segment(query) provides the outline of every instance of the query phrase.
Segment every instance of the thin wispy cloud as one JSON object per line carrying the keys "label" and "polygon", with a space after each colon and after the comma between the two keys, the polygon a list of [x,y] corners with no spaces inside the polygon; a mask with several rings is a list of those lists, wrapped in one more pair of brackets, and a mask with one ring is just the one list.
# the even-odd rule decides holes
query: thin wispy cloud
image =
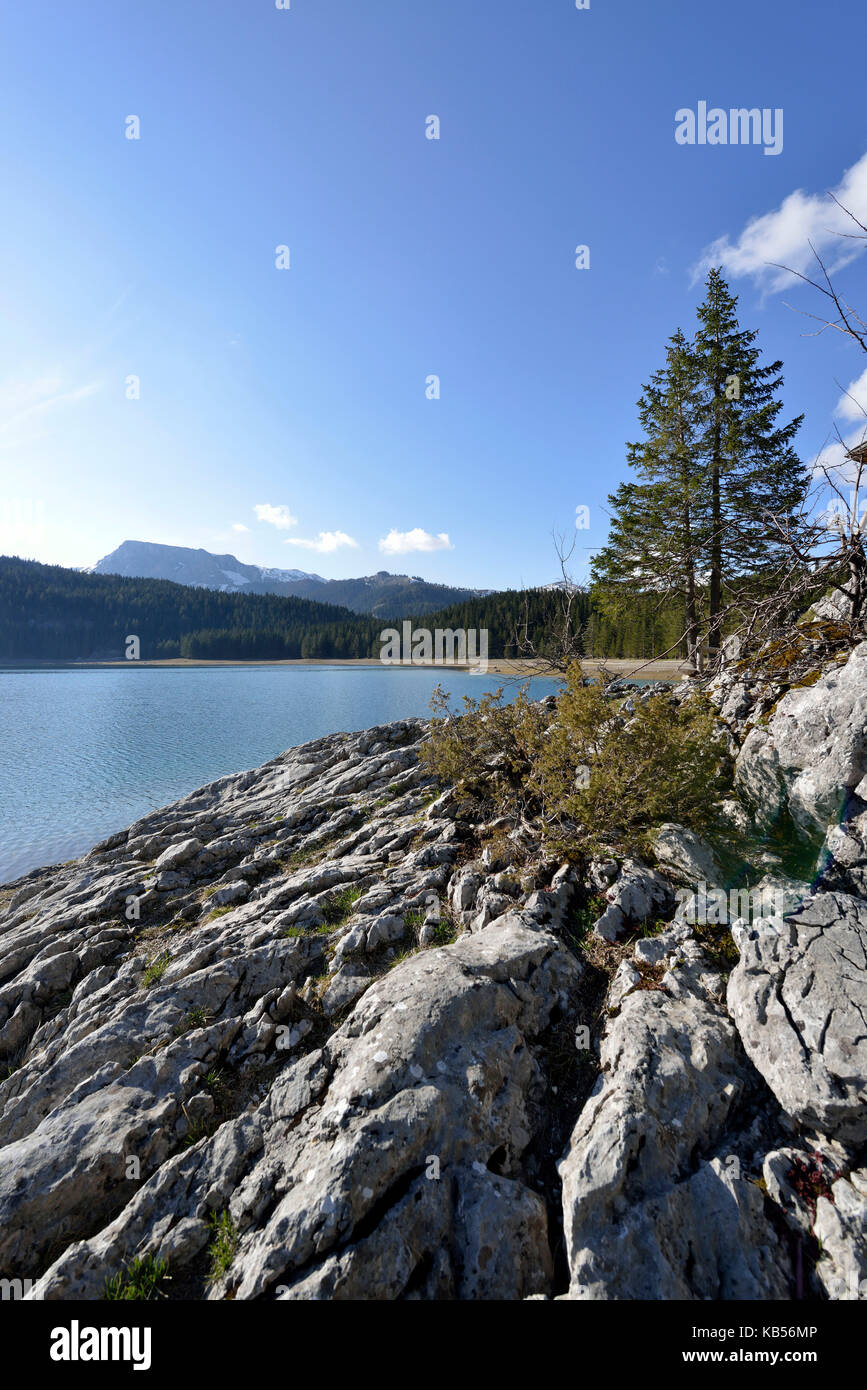
{"label": "thin wispy cloud", "polygon": [[358,542],[347,534],[341,531],[333,531],[331,532],[320,532],[317,538],[313,539],[297,538],[286,538],[285,544],[325,554],[332,553],[344,547],[353,548],[358,548]]}
{"label": "thin wispy cloud", "polygon": [[249,527],[242,523],[232,523],[232,530],[239,533],[249,533]]}
{"label": "thin wispy cloud", "polygon": [[40,378],[7,383],[0,388],[0,432],[7,433],[23,421],[42,415],[67,405],[75,404],[92,396],[101,389],[101,382],[94,381],[66,388],[63,378],[58,376],[46,376]]}
{"label": "thin wispy cloud", "polygon": [[442,550],[450,550],[454,548],[447,533],[431,534],[420,528],[415,528],[409,531],[403,532],[392,529],[387,536],[379,540],[379,549],[382,553],[394,555],[416,552],[432,552]]}
{"label": "thin wispy cloud", "polygon": [[867,222],[867,153],[846,172],[834,189],[811,193],[798,189],[789,194],[776,209],[751,219],[733,241],[727,233],[706,248],[693,271],[693,284],[712,266],[719,266],[733,278],[750,276],[765,293],[776,293],[792,287],[793,277],[782,266],[814,278],[816,268],[811,244],[822,257],[832,274],[867,251],[867,242],[850,236],[858,230],[843,210],[847,209],[862,223]]}
{"label": "thin wispy cloud", "polygon": [[292,514],[287,506],[267,504],[256,504],[253,509],[259,520],[272,525],[279,529],[289,529],[298,524],[298,518]]}

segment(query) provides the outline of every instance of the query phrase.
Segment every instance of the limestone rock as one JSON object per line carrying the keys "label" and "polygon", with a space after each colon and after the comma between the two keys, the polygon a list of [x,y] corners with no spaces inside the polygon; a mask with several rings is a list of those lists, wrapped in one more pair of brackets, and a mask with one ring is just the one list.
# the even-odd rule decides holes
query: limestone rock
{"label": "limestone rock", "polygon": [[105,1228],[69,1247],[37,1283],[35,1298],[99,1298],[107,1272],[118,1269],[134,1253],[159,1252],[178,1226],[226,1206],[239,1233],[239,1248],[226,1277],[211,1289],[210,1297],[371,1298],[423,1297],[514,1298],[550,1291],[551,1267],[545,1204],[527,1183],[522,1163],[532,1139],[545,1080],[534,1047],[579,976],[577,965],[552,937],[513,914],[451,946],[416,955],[371,986],[324,1048],[286,1066],[256,1109],[222,1125],[213,1137],[167,1160]]}
{"label": "limestone rock", "polygon": [[564,1228],[572,1299],[724,1299],[789,1297],[786,1257],[772,1228],[763,1216],[761,1193],[747,1181],[731,1178],[725,1152],[725,1128],[749,1074],[731,1023],[705,987],[713,978],[705,974],[698,947],[685,947],[690,958],[682,981],[675,989],[674,971],[660,982],[674,992],[635,989],[623,998],[619,1013],[607,1025],[601,1048],[602,1074],[577,1123],[559,1168],[563,1183]]}
{"label": "limestone rock", "polygon": [[656,914],[663,916],[671,910],[675,898],[671,886],[663,876],[636,859],[626,859],[615,882],[604,892],[609,905],[594,925],[594,934],[608,941],[616,941],[631,927],[638,926]]}
{"label": "limestone rock", "polygon": [[752,729],[737,758],[736,775],[738,784],[755,806],[760,820],[772,820],[785,803],[796,821],[809,833],[824,832],[829,822],[838,820],[848,796],[855,791],[867,773],[867,641],[855,648],[846,664],[828,671],[814,685],[792,690],[781,699],[766,728]]}
{"label": "limestone rock", "polygon": [[653,835],[653,849],[660,863],[676,872],[684,880],[692,886],[702,882],[712,886],[721,883],[721,870],[711,847],[697,835],[686,827],[673,823],[665,823]]}
{"label": "limestone rock", "polygon": [[747,1053],[786,1112],[799,1122],[848,1143],[864,1143],[867,1132],[867,903],[845,894],[818,893],[785,919],[760,919],[749,927],[735,925],[732,932],[741,957],[728,982],[728,1004]]}

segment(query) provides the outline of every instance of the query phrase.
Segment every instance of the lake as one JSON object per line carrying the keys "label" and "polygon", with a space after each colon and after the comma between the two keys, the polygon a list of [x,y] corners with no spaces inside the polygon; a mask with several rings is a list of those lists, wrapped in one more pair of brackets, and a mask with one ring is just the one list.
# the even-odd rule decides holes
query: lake
{"label": "lake", "polygon": [[[0,884],[37,867],[74,858],[148,812],[172,802],[217,777],[260,765],[288,748],[335,731],[353,731],[409,716],[428,716],[432,691],[438,682],[451,693],[452,703],[503,686],[511,699],[521,684],[513,678],[434,669],[347,665],[343,666],[259,666],[0,669]],[[537,678],[529,682],[533,698],[556,691],[555,681]]]}

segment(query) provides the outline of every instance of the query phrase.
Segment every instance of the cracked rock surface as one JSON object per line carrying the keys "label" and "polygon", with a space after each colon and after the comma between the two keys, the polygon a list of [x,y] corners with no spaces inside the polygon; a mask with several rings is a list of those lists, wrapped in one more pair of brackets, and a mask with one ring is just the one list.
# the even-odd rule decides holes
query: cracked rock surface
{"label": "cracked rock surface", "polygon": [[750,927],[735,925],[734,933],[741,958],[728,983],[728,1004],[750,1058],[788,1114],[830,1136],[856,1144],[867,1140],[867,903],[845,894],[819,893],[782,919],[760,919]]}
{"label": "cracked rock surface", "polygon": [[[865,803],[853,781],[860,755],[848,724],[833,748],[836,717],[859,697],[844,667],[823,696],[820,682],[796,697],[825,700],[820,786],[772,773],[774,805],[847,806],[847,817],[828,831],[816,879],[781,916],[734,924],[727,948],[675,911],[678,886],[722,875],[712,847],[678,824],[663,826],[655,865],[612,848],[565,863],[548,859],[538,824],[492,821],[437,785],[417,756],[428,725],[417,719],[312,741],[250,771],[219,779],[104,841],[81,860],[36,871],[0,890],[0,1279],[34,1279],[28,1298],[95,1299],[150,1257],[164,1270],[164,1296],[176,1299],[759,1299],[867,1297],[867,1104]],[[777,757],[781,724],[806,707],[784,701],[763,732]],[[750,818],[735,798],[725,804],[732,825]]]}

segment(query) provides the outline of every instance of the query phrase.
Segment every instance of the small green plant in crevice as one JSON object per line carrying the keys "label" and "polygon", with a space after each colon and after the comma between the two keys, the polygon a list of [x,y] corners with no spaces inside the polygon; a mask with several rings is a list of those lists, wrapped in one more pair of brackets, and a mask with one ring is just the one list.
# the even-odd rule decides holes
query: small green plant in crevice
{"label": "small green plant in crevice", "polygon": [[425,919],[424,911],[419,910],[407,912],[404,916],[404,924],[410,931],[417,931],[424,925]]}
{"label": "small green plant in crevice", "polygon": [[194,1146],[202,1139],[209,1136],[213,1132],[214,1124],[212,1119],[197,1118],[188,1122],[188,1129],[182,1141],[182,1147],[186,1149]]}
{"label": "small green plant in crevice", "polygon": [[208,1220],[213,1234],[208,1251],[210,1262],[208,1282],[213,1283],[220,1279],[228,1270],[234,1258],[239,1243],[239,1234],[227,1209],[219,1214],[212,1212]]}
{"label": "small green plant in crevice", "polygon": [[290,874],[303,867],[311,867],[318,863],[332,846],[337,843],[340,837],[335,837],[334,839],[306,848],[300,848],[294,851],[282,862],[286,872]]}
{"label": "small green plant in crevice", "polygon": [[716,968],[727,977],[740,960],[740,954],[732,936],[730,928],[727,924],[696,924],[693,929],[696,938]]}
{"label": "small green plant in crevice", "polygon": [[4,1064],[0,1068],[0,1081],[6,1080],[19,1070],[23,1064],[26,1046],[23,1046],[14,1053],[9,1056]]}
{"label": "small green plant in crevice", "polygon": [[311,845],[297,849],[280,862],[287,873],[292,873],[303,867],[312,867],[325,858],[329,851],[361,827],[366,819],[364,812],[358,811],[352,815],[344,826],[324,836]]}
{"label": "small green plant in crevice", "polygon": [[594,924],[605,911],[608,905],[607,900],[600,894],[586,895],[570,909],[565,925],[564,934],[574,950],[581,949],[586,943],[586,939]]}
{"label": "small green plant in crevice", "polygon": [[204,1085],[214,1100],[218,1108],[223,1107],[229,1095],[229,1088],[226,1083],[222,1069],[212,1067],[204,1078]]}
{"label": "small green plant in crevice", "polygon": [[436,947],[448,945],[456,940],[458,933],[458,928],[454,921],[445,914],[435,925],[435,929],[431,946]]}
{"label": "small green plant in crevice", "polygon": [[166,1296],[160,1285],[170,1277],[168,1263],[152,1255],[141,1257],[135,1257],[124,1271],[106,1279],[104,1295],[105,1300],[130,1300],[147,1301]]}
{"label": "small green plant in crevice", "polygon": [[357,887],[348,887],[341,892],[330,896],[323,905],[323,925],[329,929],[343,924],[351,915],[354,904],[362,896],[362,889]]}
{"label": "small green plant in crevice", "polygon": [[414,955],[418,952],[419,948],[416,942],[412,943],[395,952],[393,956],[386,961],[386,972],[390,971],[410,957]]}
{"label": "small green plant in crevice", "polygon": [[206,1026],[208,1021],[211,1016],[203,1006],[194,1006],[184,1016],[175,1027],[174,1034],[177,1038],[190,1030]]}
{"label": "small green plant in crevice", "polygon": [[224,905],[213,909],[204,920],[206,924],[225,915],[233,910],[231,905]]}
{"label": "small green plant in crevice", "polygon": [[670,921],[659,919],[653,919],[647,918],[639,927],[636,934],[640,939],[647,939],[656,937],[662,934],[673,925]]}
{"label": "small green plant in crevice", "polygon": [[142,977],[142,988],[148,988],[157,983],[163,978],[171,959],[169,951],[164,950],[152,958],[148,963]]}

